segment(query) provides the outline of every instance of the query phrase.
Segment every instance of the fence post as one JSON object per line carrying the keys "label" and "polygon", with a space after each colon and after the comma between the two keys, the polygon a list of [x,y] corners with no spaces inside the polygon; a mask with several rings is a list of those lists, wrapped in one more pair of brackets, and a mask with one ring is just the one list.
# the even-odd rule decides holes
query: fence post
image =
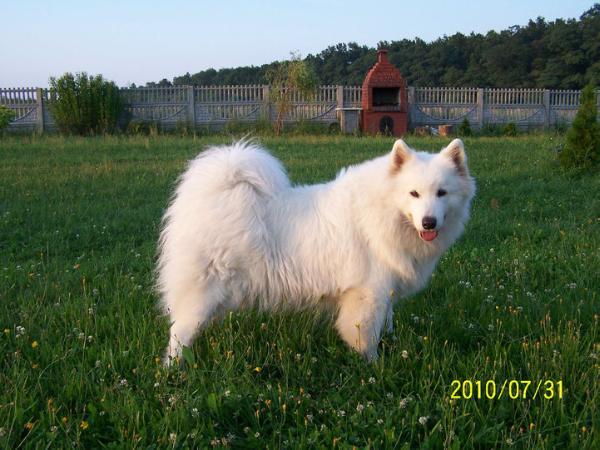
{"label": "fence post", "polygon": [[340,85],[338,85],[336,91],[337,108],[341,108],[340,109],[344,107],[344,86]]}
{"label": "fence post", "polygon": [[44,108],[44,96],[43,98],[44,93],[42,88],[37,88],[36,91],[36,131],[41,134],[45,131]]}
{"label": "fence post", "polygon": [[270,98],[270,86],[268,85],[263,85],[262,89],[263,91],[263,115],[265,119],[269,122],[271,122]]}
{"label": "fence post", "polygon": [[482,88],[478,88],[477,91],[477,119],[480,130],[483,126],[484,122],[484,89]]}
{"label": "fence post", "polygon": [[194,128],[196,124],[195,103],[195,99],[194,86],[187,86],[188,106],[188,120],[190,124],[191,124]]}
{"label": "fence post", "polygon": [[415,114],[416,106],[416,90],[414,86],[407,86],[407,97],[408,107],[407,107],[409,127],[414,128],[414,122],[413,124]]}
{"label": "fence post", "polygon": [[550,94],[550,90],[546,89],[545,89],[543,93],[543,103],[545,111],[545,125],[546,129],[549,129],[551,124],[551,115]]}

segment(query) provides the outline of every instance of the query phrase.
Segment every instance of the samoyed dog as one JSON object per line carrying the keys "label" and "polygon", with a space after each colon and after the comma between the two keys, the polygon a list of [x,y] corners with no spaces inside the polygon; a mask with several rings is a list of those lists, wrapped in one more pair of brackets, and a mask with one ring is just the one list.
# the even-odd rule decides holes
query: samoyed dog
{"label": "samoyed dog", "polygon": [[193,160],[180,178],[175,194],[164,216],[159,245],[158,283],[163,309],[171,317],[170,338],[165,359],[167,365],[181,356],[183,346],[189,346],[200,329],[213,319],[240,308],[255,307],[265,310],[333,305],[336,312],[335,327],[345,342],[368,359],[376,358],[379,339],[384,328],[391,332],[393,309],[391,291],[406,297],[425,287],[441,255],[460,237],[469,216],[470,204],[475,192],[475,183],[469,172],[462,140],[456,139],[437,154],[414,151],[402,140],[395,141],[391,153],[342,170],[332,182],[306,186],[292,186],[280,161],[256,144],[244,141],[227,146],[209,148]]}

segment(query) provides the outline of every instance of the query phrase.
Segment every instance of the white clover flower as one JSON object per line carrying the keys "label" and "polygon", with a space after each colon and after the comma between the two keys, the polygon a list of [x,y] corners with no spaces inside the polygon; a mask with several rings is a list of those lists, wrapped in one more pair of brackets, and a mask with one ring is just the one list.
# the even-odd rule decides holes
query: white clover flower
{"label": "white clover flower", "polygon": [[199,416],[199,412],[198,408],[193,408],[191,412],[192,417],[197,417]]}
{"label": "white clover flower", "polygon": [[425,426],[427,423],[429,419],[427,416],[421,416],[420,418],[419,416],[418,422],[423,426]]}
{"label": "white clover flower", "polygon": [[357,404],[356,408],[357,412],[362,412],[364,409],[364,405],[359,403],[360,404]]}
{"label": "white clover flower", "polygon": [[408,352],[407,350],[403,350],[401,354],[401,355],[403,359],[407,359],[409,356]]}
{"label": "white clover flower", "polygon": [[368,381],[370,384],[374,384],[376,383],[376,379],[374,377],[370,377],[368,380]]}
{"label": "white clover flower", "polygon": [[399,405],[401,409],[405,409],[408,406],[409,400],[408,398],[404,398],[403,400],[402,398]]}
{"label": "white clover flower", "polygon": [[174,444],[176,442],[177,438],[177,434],[174,432],[173,432],[169,434],[169,441]]}
{"label": "white clover flower", "polygon": [[124,378],[119,381],[119,385],[122,387],[127,387],[128,385],[128,381]]}
{"label": "white clover flower", "polygon": [[16,326],[16,337],[18,338],[26,334],[26,331],[24,327],[22,326]]}

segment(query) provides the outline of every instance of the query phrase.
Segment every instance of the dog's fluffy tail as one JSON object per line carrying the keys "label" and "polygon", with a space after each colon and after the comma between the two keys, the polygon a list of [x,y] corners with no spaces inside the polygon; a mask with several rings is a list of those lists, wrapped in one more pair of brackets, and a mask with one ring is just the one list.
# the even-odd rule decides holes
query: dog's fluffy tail
{"label": "dog's fluffy tail", "polygon": [[[157,287],[164,297],[173,287],[185,282],[179,279],[193,267],[202,269],[207,267],[216,272],[226,271],[234,262],[228,259],[234,254],[227,249],[233,245],[244,245],[250,242],[267,245],[268,236],[263,221],[268,201],[291,186],[282,164],[267,152],[252,142],[241,141],[229,146],[211,147],[193,160],[180,178],[175,194],[164,216],[160,238]],[[204,255],[212,255],[210,261],[204,261]],[[203,277],[197,272],[194,277]],[[215,252],[210,249],[220,249]]]}
{"label": "dog's fluffy tail", "polygon": [[271,197],[290,185],[285,170],[279,161],[253,142],[243,140],[228,146],[213,147],[202,153],[190,163],[188,170],[183,174],[176,195],[188,190],[191,183],[207,194],[211,192],[223,192],[231,189],[241,183],[247,183],[258,195]]}

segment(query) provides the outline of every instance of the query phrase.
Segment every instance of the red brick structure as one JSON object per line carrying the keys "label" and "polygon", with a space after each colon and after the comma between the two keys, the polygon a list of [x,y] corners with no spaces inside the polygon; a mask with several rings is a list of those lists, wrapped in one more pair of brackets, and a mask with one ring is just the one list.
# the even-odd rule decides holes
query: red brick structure
{"label": "red brick structure", "polygon": [[369,134],[391,134],[395,136],[401,136],[406,133],[408,124],[408,102],[406,82],[398,70],[388,61],[387,50],[378,50],[378,61],[368,72],[362,86],[362,103],[361,124],[363,132]]}

